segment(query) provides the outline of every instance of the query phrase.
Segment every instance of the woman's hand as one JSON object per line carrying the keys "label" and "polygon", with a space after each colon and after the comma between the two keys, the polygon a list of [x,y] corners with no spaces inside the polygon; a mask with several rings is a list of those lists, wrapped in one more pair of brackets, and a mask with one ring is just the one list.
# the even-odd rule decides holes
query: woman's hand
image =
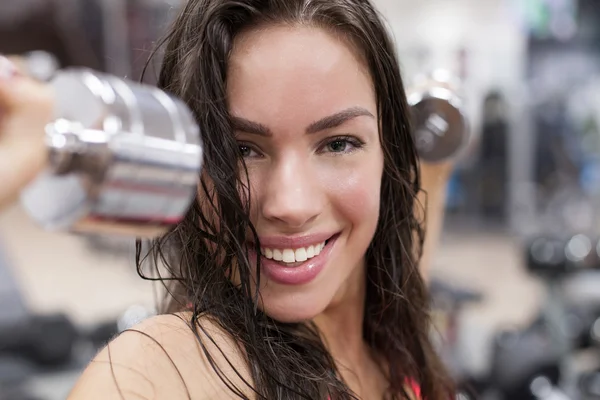
{"label": "woman's hand", "polygon": [[0,55],[0,211],[15,200],[21,191],[44,167],[47,157],[44,135],[45,125],[51,120],[53,107],[53,92],[49,85],[36,81],[26,76],[24,69],[19,67],[20,62],[18,58],[7,58]]}

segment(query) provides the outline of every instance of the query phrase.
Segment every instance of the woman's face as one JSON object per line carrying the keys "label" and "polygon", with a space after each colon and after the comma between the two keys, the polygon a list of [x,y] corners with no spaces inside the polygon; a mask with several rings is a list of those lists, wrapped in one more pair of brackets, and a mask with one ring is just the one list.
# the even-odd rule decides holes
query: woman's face
{"label": "woman's face", "polygon": [[[354,294],[364,281],[364,256],[376,230],[380,204],[380,187],[383,170],[383,155],[379,138],[375,93],[367,68],[353,48],[340,38],[318,28],[274,26],[245,32],[236,39],[230,63],[228,78],[228,97],[237,139],[247,166],[251,191],[251,218],[259,237],[263,251],[261,262],[261,306],[266,313],[277,320],[291,322],[312,319],[332,304]],[[255,263],[256,255],[251,254],[251,262]]]}

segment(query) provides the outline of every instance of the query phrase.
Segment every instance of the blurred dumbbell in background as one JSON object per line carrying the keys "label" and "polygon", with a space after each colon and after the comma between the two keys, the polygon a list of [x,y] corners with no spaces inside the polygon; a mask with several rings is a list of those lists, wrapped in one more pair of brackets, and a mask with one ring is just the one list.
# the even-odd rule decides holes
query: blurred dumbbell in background
{"label": "blurred dumbbell in background", "polygon": [[444,70],[437,70],[429,74],[416,77],[407,90],[408,102],[412,109],[413,119],[413,129],[415,142],[420,158],[424,161],[430,163],[439,163],[455,158],[467,147],[471,138],[471,133],[465,111],[464,101],[460,94],[460,85],[450,73]]}
{"label": "blurred dumbbell in background", "polygon": [[580,272],[600,270],[600,240],[592,235],[577,233],[579,234],[570,235],[563,237],[541,235],[530,239],[526,246],[526,264],[530,272],[541,277],[554,278],[560,278],[570,274],[574,274]]}

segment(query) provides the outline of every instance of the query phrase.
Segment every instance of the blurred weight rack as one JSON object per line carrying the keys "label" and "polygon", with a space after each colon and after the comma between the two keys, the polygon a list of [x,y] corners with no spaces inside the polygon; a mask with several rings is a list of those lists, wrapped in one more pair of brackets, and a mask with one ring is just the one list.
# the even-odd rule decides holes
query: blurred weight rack
{"label": "blurred weight rack", "polygon": [[[155,44],[166,32],[169,24],[182,6],[184,0],[105,0],[100,2],[102,9],[103,20],[104,57],[106,64],[106,71],[117,76],[129,77],[135,80],[141,79],[142,71],[151,54]],[[150,68],[148,75],[144,77],[144,81],[150,83],[154,82],[158,72],[156,68]],[[160,58],[156,57],[152,61],[152,66],[156,67]]]}
{"label": "blurred weight rack", "polygon": [[[140,78],[142,70],[155,44],[165,33],[172,19],[183,4],[183,0],[21,0],[0,2],[0,53],[17,54],[35,50],[45,50],[57,56],[62,66],[83,66],[136,80]],[[157,71],[151,69],[146,81],[152,82],[157,75]]]}

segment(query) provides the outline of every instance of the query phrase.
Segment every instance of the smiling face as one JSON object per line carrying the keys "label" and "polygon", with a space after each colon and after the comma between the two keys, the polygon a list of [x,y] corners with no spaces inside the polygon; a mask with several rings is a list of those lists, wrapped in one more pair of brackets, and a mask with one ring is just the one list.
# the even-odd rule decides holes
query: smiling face
{"label": "smiling face", "polygon": [[379,214],[383,156],[379,136],[375,92],[366,66],[355,49],[344,40],[322,29],[311,27],[271,26],[245,32],[237,37],[230,61],[228,75],[228,98],[236,136],[246,163],[251,190],[251,219],[257,231],[263,250],[261,277],[262,309],[273,318],[287,322],[313,319],[335,301],[342,300],[364,282],[364,256],[375,232]]}

